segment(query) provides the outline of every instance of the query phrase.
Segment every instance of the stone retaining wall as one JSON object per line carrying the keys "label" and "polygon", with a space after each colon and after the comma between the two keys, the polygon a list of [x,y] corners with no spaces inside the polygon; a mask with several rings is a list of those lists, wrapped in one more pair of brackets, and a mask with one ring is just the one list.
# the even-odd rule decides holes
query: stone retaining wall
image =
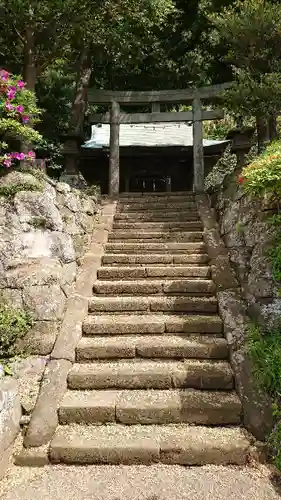
{"label": "stone retaining wall", "polygon": [[20,428],[20,422],[28,424],[31,415],[36,405],[39,391],[51,368],[50,355],[63,326],[67,313],[69,317],[69,305],[76,306],[73,302],[73,293],[85,254],[91,244],[93,229],[99,214],[97,199],[71,187],[67,183],[56,182],[42,175],[14,171],[0,178],[0,299],[17,308],[27,308],[32,314],[36,324],[21,342],[21,346],[28,349],[29,356],[21,360],[15,360],[12,364],[13,377],[0,378],[0,472],[0,478],[4,473],[12,444]]}
{"label": "stone retaining wall", "polygon": [[[55,182],[46,177],[40,181],[31,174],[16,172],[12,172],[0,180],[0,194],[3,187],[19,186],[13,197],[0,196],[0,296],[18,308],[26,307],[33,313],[36,324],[25,340],[33,354],[46,355],[50,353],[55,342],[59,326],[63,318],[67,298],[70,294],[75,281],[80,258],[88,244],[98,208],[96,199],[85,195],[80,191],[71,189],[68,184]],[[30,190],[21,190],[20,185],[30,185]],[[41,191],[34,190],[39,183]]]}
{"label": "stone retaining wall", "polygon": [[281,300],[278,296],[278,288],[273,279],[267,252],[271,238],[271,232],[266,222],[269,211],[266,204],[244,195],[242,187],[237,184],[237,177],[236,172],[226,178],[220,188],[208,189],[217,224],[217,229],[229,256],[230,267],[237,282],[237,286],[219,295],[220,311],[225,323],[226,333],[231,349],[231,362],[236,378],[236,384],[243,402],[245,424],[258,439],[264,439],[272,424],[271,403],[267,397],[259,391],[253,378],[251,362],[247,354],[246,341],[246,331],[248,324],[252,320],[267,324],[279,315],[281,311]]}

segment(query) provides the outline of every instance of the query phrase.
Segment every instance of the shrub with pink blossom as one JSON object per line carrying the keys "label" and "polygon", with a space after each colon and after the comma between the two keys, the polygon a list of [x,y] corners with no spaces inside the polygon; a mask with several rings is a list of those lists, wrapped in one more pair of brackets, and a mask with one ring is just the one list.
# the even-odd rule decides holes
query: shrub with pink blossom
{"label": "shrub with pink blossom", "polygon": [[13,145],[16,141],[21,145],[34,144],[38,143],[42,138],[40,134],[32,127],[39,121],[40,111],[36,104],[36,98],[34,93],[26,89],[24,81],[20,77],[11,74],[4,69],[0,69],[0,167],[8,168],[15,165],[20,161],[27,161],[34,165],[35,153],[32,151],[25,152],[15,151]]}

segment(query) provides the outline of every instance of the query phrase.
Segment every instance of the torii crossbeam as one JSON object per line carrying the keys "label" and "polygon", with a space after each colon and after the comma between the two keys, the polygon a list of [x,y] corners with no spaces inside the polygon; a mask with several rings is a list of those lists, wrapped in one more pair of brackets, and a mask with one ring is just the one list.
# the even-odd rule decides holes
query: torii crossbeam
{"label": "torii crossbeam", "polygon": [[[213,99],[221,92],[231,86],[231,83],[222,84],[194,89],[189,89],[162,91],[116,91],[96,90],[90,89],[88,96],[89,102],[93,104],[111,104],[110,112],[103,115],[97,114],[90,116],[90,120],[91,124],[97,123],[106,124],[110,124],[110,160],[109,193],[110,197],[117,197],[119,194],[119,169],[119,138],[120,124],[124,123],[131,124],[146,123],[169,122],[183,122],[192,121],[193,125],[194,190],[194,192],[204,192],[204,165],[203,142],[203,120],[209,120],[222,119],[224,115],[220,109],[210,111],[202,109],[202,99],[207,100]],[[182,112],[160,112],[161,103],[172,104],[182,104],[189,103],[192,102],[192,111]],[[152,113],[128,113],[120,112],[120,104],[126,106],[151,104],[152,108]]]}

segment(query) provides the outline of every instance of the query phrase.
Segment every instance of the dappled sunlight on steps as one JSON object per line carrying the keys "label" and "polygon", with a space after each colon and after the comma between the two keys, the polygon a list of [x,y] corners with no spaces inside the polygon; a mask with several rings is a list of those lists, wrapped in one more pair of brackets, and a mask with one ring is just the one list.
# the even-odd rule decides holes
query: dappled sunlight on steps
{"label": "dappled sunlight on steps", "polygon": [[208,256],[203,237],[203,228],[192,193],[150,194],[128,194],[120,195],[111,232],[104,247],[105,251],[89,303],[88,315],[83,324],[83,335],[76,349],[76,361],[68,375],[68,389],[58,409],[60,424],[50,446],[50,457],[53,462],[92,464],[147,464],[159,461],[168,464],[200,465],[209,463],[220,464],[242,464],[246,462],[252,444],[241,425],[241,403],[234,389],[234,379],[228,359],[228,348],[223,332],[223,324],[218,312],[216,290],[208,263]]}

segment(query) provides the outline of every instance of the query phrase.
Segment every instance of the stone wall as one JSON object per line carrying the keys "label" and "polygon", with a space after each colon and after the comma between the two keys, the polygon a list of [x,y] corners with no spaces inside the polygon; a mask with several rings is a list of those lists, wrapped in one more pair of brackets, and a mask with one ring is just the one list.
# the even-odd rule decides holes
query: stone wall
{"label": "stone wall", "polygon": [[64,318],[68,300],[72,296],[83,255],[88,248],[99,211],[96,197],[88,196],[82,191],[72,188],[67,183],[55,182],[39,172],[33,174],[13,171],[0,178],[0,300],[16,308],[25,308],[31,312],[35,321],[34,326],[21,342],[21,347],[27,348],[28,355],[21,359],[15,359],[11,364],[12,377],[4,377],[0,372],[0,479],[7,466],[13,442],[20,429],[21,424],[24,433],[36,404],[42,382],[51,353]]}
{"label": "stone wall", "polygon": [[[251,363],[247,353],[246,342],[246,329],[251,320],[257,321],[261,324],[273,321],[276,315],[280,315],[281,307],[281,300],[278,296],[278,289],[273,280],[267,250],[270,244],[271,233],[265,221],[269,213],[266,204],[244,195],[242,187],[237,184],[237,171],[224,179],[223,184],[215,189],[210,186],[209,193],[211,204],[214,209],[219,231],[229,256],[230,265],[237,281],[237,289],[229,290],[223,296],[219,297],[220,311],[225,323],[227,338],[231,348],[231,362],[236,378],[236,384],[243,403],[245,424],[258,439],[264,439],[272,424],[271,403],[266,396],[259,391],[254,380]],[[231,329],[227,331],[228,325],[232,325]]]}
{"label": "stone wall", "polygon": [[[66,302],[75,281],[80,258],[89,241],[98,209],[96,198],[87,196],[81,191],[70,188],[68,184],[55,182],[47,177],[38,178],[28,173],[13,172],[0,179],[0,297],[14,306],[32,311],[36,324],[25,340],[33,354],[46,355],[50,353],[55,342],[59,326],[63,318]],[[14,193],[8,197],[9,192]]]}

